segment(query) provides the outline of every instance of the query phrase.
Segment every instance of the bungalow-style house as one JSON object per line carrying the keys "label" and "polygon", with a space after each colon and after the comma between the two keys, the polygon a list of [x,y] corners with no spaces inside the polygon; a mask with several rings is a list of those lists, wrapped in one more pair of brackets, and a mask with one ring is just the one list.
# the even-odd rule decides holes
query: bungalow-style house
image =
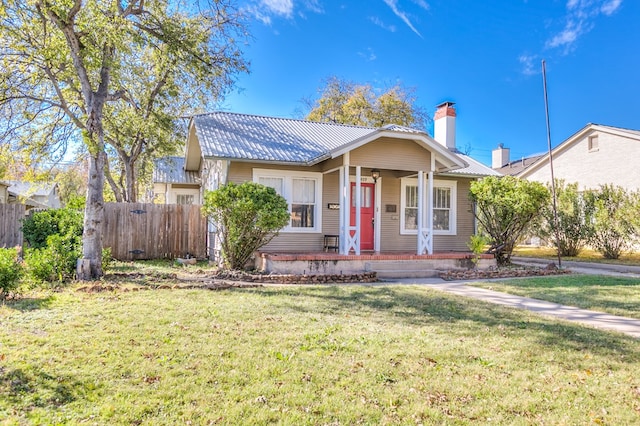
{"label": "bungalow-style house", "polygon": [[180,195],[192,195],[196,203],[195,187],[199,184],[201,190],[213,190],[228,182],[253,181],[272,187],[287,200],[291,214],[290,223],[262,250],[276,253],[337,251],[341,255],[371,253],[411,253],[417,255],[456,251],[468,253],[467,242],[476,229],[468,192],[472,180],[499,173],[456,150],[455,135],[456,112],[451,101],[438,106],[435,118],[435,139],[422,131],[395,125],[374,128],[223,112],[216,112],[194,116],[190,123],[184,159],[162,160],[156,166],[165,167],[172,160],[173,167],[155,172],[157,194],[167,202],[184,202]]}
{"label": "bungalow-style house", "polygon": [[57,208],[61,207],[57,184],[53,183],[31,182],[11,181],[0,182],[0,203],[12,204],[16,203],[25,204],[27,209],[34,208]]}
{"label": "bungalow-style house", "polygon": [[[640,190],[640,170],[633,160],[640,158],[640,131],[595,124],[588,124],[553,149],[551,154],[553,159],[554,177],[569,183],[577,182],[581,189],[594,189],[605,184],[612,184],[624,187],[628,190]],[[492,167],[501,174],[512,175],[522,178],[547,183],[551,183],[548,153],[527,158],[514,162],[509,161],[509,150],[501,145],[492,154]]]}

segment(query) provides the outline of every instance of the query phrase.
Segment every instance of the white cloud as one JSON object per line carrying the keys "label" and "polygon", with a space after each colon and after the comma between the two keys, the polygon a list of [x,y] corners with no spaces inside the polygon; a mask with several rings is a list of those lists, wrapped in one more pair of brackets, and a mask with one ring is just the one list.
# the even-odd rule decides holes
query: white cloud
{"label": "white cloud", "polygon": [[566,8],[570,10],[577,6],[579,2],[579,0],[569,0],[567,3]]}
{"label": "white cloud", "polygon": [[409,19],[405,13],[398,8],[397,4],[397,0],[383,0],[391,9],[395,15],[399,18],[416,34],[422,38],[422,36],[418,30],[414,26]]}
{"label": "white cloud", "polygon": [[605,2],[601,7],[601,12],[606,15],[609,16],[615,12],[620,6],[622,2],[622,0],[612,0]]}
{"label": "white cloud", "polygon": [[538,59],[537,55],[522,54],[518,59],[522,67],[522,73],[526,75],[534,75],[539,73],[534,62]]}
{"label": "white cloud", "polygon": [[576,41],[578,37],[582,32],[581,24],[580,23],[576,25],[573,21],[569,21],[566,25],[564,29],[549,40],[547,42],[546,46],[550,48],[563,47],[569,47]]}
{"label": "white cloud", "polygon": [[324,13],[320,0],[252,0],[252,3],[244,8],[244,11],[253,16],[253,17],[266,25],[271,25],[274,18],[293,19],[295,15],[305,18],[304,12],[308,11],[319,14]]}
{"label": "white cloud", "polygon": [[564,18],[565,22],[563,29],[550,37],[545,44],[545,48],[562,48],[564,53],[567,53],[573,49],[575,44],[581,36],[587,33],[594,27],[596,19],[601,15],[610,16],[620,8],[623,0],[567,0],[566,7],[567,12]]}
{"label": "white cloud", "polygon": [[358,55],[368,61],[374,61],[377,57],[375,53],[372,48],[370,48],[370,47],[366,49],[366,52],[358,52]]}
{"label": "white cloud", "polygon": [[423,0],[413,0],[413,2],[423,9],[425,10],[429,10],[430,8],[429,4],[425,1]]}
{"label": "white cloud", "polygon": [[374,17],[369,17],[369,20],[374,24],[382,28],[391,32],[396,32],[396,26],[394,25],[386,25],[380,18],[373,16]]}
{"label": "white cloud", "polygon": [[267,8],[269,12],[280,16],[287,17],[291,17],[293,10],[294,6],[292,0],[262,0],[261,5]]}

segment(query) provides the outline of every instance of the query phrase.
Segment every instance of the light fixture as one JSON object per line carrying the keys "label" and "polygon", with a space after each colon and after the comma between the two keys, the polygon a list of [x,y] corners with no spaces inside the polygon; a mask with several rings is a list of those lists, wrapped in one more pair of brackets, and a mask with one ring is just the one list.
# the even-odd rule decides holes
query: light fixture
{"label": "light fixture", "polygon": [[374,168],[374,169],[371,170],[371,176],[374,181],[374,185],[380,177],[380,170]]}

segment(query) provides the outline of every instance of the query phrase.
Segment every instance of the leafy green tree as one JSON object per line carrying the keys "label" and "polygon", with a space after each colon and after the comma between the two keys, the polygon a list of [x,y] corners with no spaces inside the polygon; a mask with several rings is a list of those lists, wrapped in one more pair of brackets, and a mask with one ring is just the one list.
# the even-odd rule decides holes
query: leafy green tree
{"label": "leafy green tree", "polygon": [[239,185],[230,183],[216,190],[206,192],[203,211],[216,224],[221,244],[222,257],[224,266],[234,269],[243,269],[255,251],[269,242],[277,235],[278,231],[288,223],[290,217],[286,199],[276,193],[274,189],[254,182],[246,182]]}
{"label": "leafy green tree", "polygon": [[482,232],[489,237],[490,250],[494,255],[498,264],[503,265],[509,264],[514,247],[524,237],[529,226],[549,200],[549,192],[545,186],[538,182],[523,180],[510,176],[500,177],[490,176],[471,183],[470,192],[470,200],[475,203],[474,213]]}
{"label": "leafy green tree", "polygon": [[556,231],[553,207],[551,202],[543,207],[541,225],[539,229],[540,237],[549,239],[557,249],[561,256],[577,256],[590,239],[593,233],[592,219],[592,210],[586,202],[584,193],[579,192],[577,183],[566,184],[563,180],[556,180],[556,199],[558,226]]}
{"label": "leafy green tree", "polygon": [[319,91],[320,97],[315,100],[304,99],[303,102],[310,111],[305,118],[312,121],[327,122],[374,127],[378,128],[390,124],[394,124],[426,130],[429,119],[428,114],[416,104],[415,90],[396,85],[378,96],[370,84],[360,85],[334,77],[330,77]]}
{"label": "leafy green tree", "polygon": [[640,210],[640,195],[636,192],[629,192],[620,186],[608,185],[602,185],[599,190],[587,191],[586,196],[587,209],[593,211],[592,221],[593,233],[589,243],[607,259],[617,259],[623,252],[631,249],[638,240],[638,218]]}
{"label": "leafy green tree", "polygon": [[[60,145],[69,141],[80,140],[85,144],[89,161],[82,258],[78,263],[79,279],[97,278],[101,276],[102,231],[105,175],[108,166],[106,151],[110,135],[105,114],[113,115],[111,105],[120,102],[137,103],[143,110],[149,105],[130,84],[138,78],[134,64],[145,64],[160,77],[168,70],[189,76],[189,81],[210,89],[215,97],[232,83],[234,73],[245,70],[246,65],[237,46],[236,36],[245,34],[228,0],[211,0],[205,4],[184,2],[130,0],[126,1],[104,0],[89,1],[73,0],[3,0],[0,4],[0,104],[3,116],[1,135],[14,135],[35,148],[52,151],[51,143]],[[183,79],[175,78],[170,85],[154,86],[155,79],[149,84],[163,92],[157,107],[191,98],[193,86],[182,86]],[[152,134],[145,139],[145,144],[155,143]]]}

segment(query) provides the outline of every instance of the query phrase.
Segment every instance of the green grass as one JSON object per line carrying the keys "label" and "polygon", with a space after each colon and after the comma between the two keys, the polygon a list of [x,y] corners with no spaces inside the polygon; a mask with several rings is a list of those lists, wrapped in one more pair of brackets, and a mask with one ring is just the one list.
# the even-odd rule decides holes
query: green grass
{"label": "green grass", "polygon": [[[562,257],[563,260],[574,261],[617,264],[626,265],[640,265],[640,253],[623,253],[619,259],[605,259],[599,252],[589,249],[583,249],[578,256],[572,257]],[[517,246],[513,253],[514,256],[533,257],[553,260],[557,259],[557,253],[555,249],[556,248],[548,247]]]}
{"label": "green grass", "polygon": [[0,306],[0,418],[1,424],[145,424],[289,424],[293,425],[354,424],[633,424],[640,414],[640,342],[629,337],[547,319],[528,313],[440,293],[422,286],[345,286],[341,287],[269,287],[220,291],[192,290],[166,290],[89,294],[70,291],[38,294]]}
{"label": "green grass", "polygon": [[512,294],[534,298],[571,306],[640,319],[640,279],[618,277],[587,275],[563,275],[559,276],[538,277],[527,279],[520,279],[470,284],[475,286]]}

